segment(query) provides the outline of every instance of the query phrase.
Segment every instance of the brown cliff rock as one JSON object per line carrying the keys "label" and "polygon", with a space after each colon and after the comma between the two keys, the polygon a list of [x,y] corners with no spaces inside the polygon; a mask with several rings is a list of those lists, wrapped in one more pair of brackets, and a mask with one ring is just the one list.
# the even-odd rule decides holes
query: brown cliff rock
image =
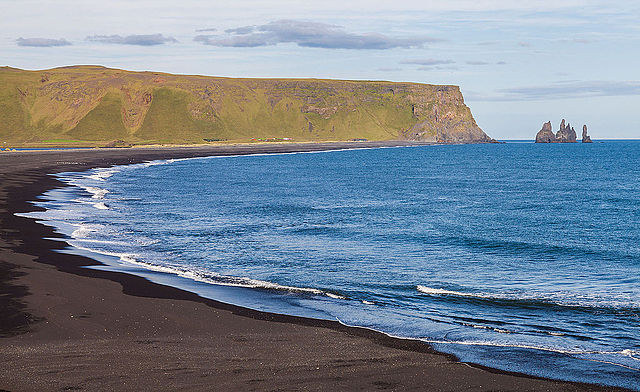
{"label": "brown cliff rock", "polygon": [[536,138],[536,143],[551,143],[556,142],[556,137],[553,131],[552,130],[552,126],[550,121],[548,122],[543,124],[543,126],[541,130],[537,133]]}
{"label": "brown cliff rock", "polygon": [[560,130],[556,134],[557,143],[558,142],[564,143],[569,142],[576,142],[577,136],[575,131],[568,122],[565,126],[565,120],[563,119],[560,126]]}
{"label": "brown cliff rock", "polygon": [[590,137],[587,133],[587,126],[585,125],[583,125],[582,138],[582,143],[592,143],[592,141]]}
{"label": "brown cliff rock", "polygon": [[574,128],[568,123],[567,124],[564,119],[561,122],[559,131],[556,133],[553,132],[551,122],[545,123],[540,131],[536,134],[536,143],[575,143],[577,140],[577,136]]}

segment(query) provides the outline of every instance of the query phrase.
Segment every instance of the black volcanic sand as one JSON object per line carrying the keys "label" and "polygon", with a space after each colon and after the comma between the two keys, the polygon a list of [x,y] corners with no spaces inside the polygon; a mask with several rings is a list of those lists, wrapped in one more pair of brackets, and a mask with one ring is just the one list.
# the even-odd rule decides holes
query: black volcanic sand
{"label": "black volcanic sand", "polygon": [[79,150],[0,153],[0,389],[17,391],[68,390],[248,390],[269,391],[306,390],[537,391],[602,391],[615,389],[575,383],[561,382],[507,373],[459,362],[454,357],[437,353],[425,343],[392,338],[366,329],[346,327],[334,322],[262,313],[202,298],[192,293],[153,283],[135,276],[80,267],[99,263],[89,258],[55,252],[65,246],[53,229],[13,214],[38,209],[28,202],[49,189],[66,186],[47,173],[85,170],[91,168],[169,158],[257,153],[305,151],[409,144],[389,143],[330,143],[306,144]]}

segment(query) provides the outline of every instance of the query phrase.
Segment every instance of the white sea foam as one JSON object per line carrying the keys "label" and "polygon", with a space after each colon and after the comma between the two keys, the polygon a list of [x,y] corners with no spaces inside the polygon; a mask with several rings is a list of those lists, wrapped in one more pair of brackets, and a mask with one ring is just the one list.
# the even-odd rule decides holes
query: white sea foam
{"label": "white sea foam", "polygon": [[81,242],[86,242],[82,240],[78,241],[71,241],[69,242],[74,248],[85,251],[97,254],[118,258],[120,261],[133,263],[136,261],[135,257],[136,255],[128,253],[114,252],[102,250],[97,249],[83,246],[78,243]]}
{"label": "white sea foam", "polygon": [[71,237],[75,238],[77,239],[86,237],[88,233],[94,232],[97,230],[96,229],[90,226],[82,224],[80,224],[78,228],[72,232]]}
{"label": "white sea foam", "polygon": [[580,307],[627,308],[636,308],[640,307],[640,303],[635,299],[624,295],[605,295],[604,293],[584,294],[579,294],[568,292],[540,293],[536,292],[526,293],[498,293],[476,292],[464,292],[431,287],[423,285],[417,285],[416,288],[421,293],[433,296],[445,296],[471,298],[490,300],[525,301],[531,301],[567,307]]}
{"label": "white sea foam", "polygon": [[426,286],[421,285],[417,285],[417,290],[425,294],[434,295],[439,295],[458,296],[465,297],[488,298],[496,298],[487,294],[477,293],[469,293],[447,290],[445,289],[433,288]]}
{"label": "white sea foam", "polygon": [[374,305],[374,302],[365,300],[362,300],[362,303],[366,305]]}
{"label": "white sea foam", "polygon": [[636,371],[640,371],[640,367],[631,366],[611,361],[588,358],[581,358],[580,355],[622,355],[636,361],[640,362],[640,351],[636,350],[626,349],[618,351],[604,351],[590,350],[568,349],[522,344],[513,344],[490,341],[453,341],[423,338],[408,337],[389,333],[366,327],[360,327],[356,325],[349,324],[344,322],[338,318],[335,319],[341,324],[350,327],[357,327],[379,332],[387,336],[394,338],[415,341],[420,341],[431,344],[454,345],[480,346],[495,347],[518,348],[559,353],[590,361],[605,363]]}
{"label": "white sea foam", "polygon": [[107,210],[110,208],[104,204],[106,203],[100,202],[98,203],[94,203],[93,206],[97,209],[103,210]]}
{"label": "white sea foam", "polygon": [[92,194],[91,198],[96,199],[103,199],[104,197],[109,191],[105,189],[96,187],[88,186],[83,186],[82,188],[88,192]]}
{"label": "white sea foam", "polygon": [[175,160],[157,160],[153,161],[150,161],[142,163],[142,167],[147,167],[159,165],[164,165],[170,163],[171,163]]}
{"label": "white sea foam", "polygon": [[125,262],[131,263],[135,263],[137,261],[133,256],[126,254],[124,254],[120,256],[120,259]]}
{"label": "white sea foam", "polygon": [[540,346],[534,345],[506,343],[490,341],[449,341],[443,340],[421,339],[424,342],[432,344],[450,344],[472,346],[477,346],[498,347],[526,349],[550,352],[563,354],[589,361],[604,363],[625,368],[631,370],[640,371],[640,367],[632,366],[608,360],[599,359],[587,356],[604,356],[619,355],[627,357],[640,362],[640,358],[635,356],[638,352],[628,349],[617,351],[609,351],[587,350]]}
{"label": "white sea foam", "polygon": [[514,332],[512,331],[495,327],[485,326],[486,325],[471,324],[463,323],[463,325],[469,326],[474,328],[476,329],[480,329],[491,330],[497,332],[506,334],[510,334]]}
{"label": "white sea foam", "polygon": [[209,272],[204,272],[191,269],[173,266],[163,266],[139,261],[134,258],[126,258],[120,257],[120,259],[129,263],[134,264],[149,270],[177,275],[186,278],[205,283],[227,286],[282,291],[297,293],[305,293],[317,295],[323,295],[335,299],[348,299],[345,297],[329,292],[313,288],[301,287],[282,285],[276,283],[249,278],[243,277],[235,277],[220,275]]}
{"label": "white sea foam", "polygon": [[104,181],[108,178],[112,176],[120,170],[113,168],[106,168],[102,169],[97,169],[97,171],[85,177],[93,180]]}

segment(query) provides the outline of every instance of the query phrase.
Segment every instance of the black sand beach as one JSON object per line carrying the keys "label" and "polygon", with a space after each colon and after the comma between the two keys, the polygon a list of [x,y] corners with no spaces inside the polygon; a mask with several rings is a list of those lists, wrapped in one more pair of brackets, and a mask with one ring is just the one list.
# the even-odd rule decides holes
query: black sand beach
{"label": "black sand beach", "polygon": [[0,152],[0,389],[14,391],[71,390],[342,390],[502,391],[609,391],[618,389],[549,380],[507,373],[459,362],[453,357],[436,352],[424,343],[387,337],[383,334],[363,329],[346,327],[338,323],[258,312],[202,298],[192,293],[153,283],[136,276],[85,268],[99,263],[89,258],[55,252],[65,247],[65,242],[50,239],[60,237],[51,228],[13,214],[38,209],[29,202],[47,190],[65,185],[47,174],[153,160],[201,156],[324,150],[345,148],[407,145],[411,143],[380,142],[375,143],[268,144],[232,146]]}

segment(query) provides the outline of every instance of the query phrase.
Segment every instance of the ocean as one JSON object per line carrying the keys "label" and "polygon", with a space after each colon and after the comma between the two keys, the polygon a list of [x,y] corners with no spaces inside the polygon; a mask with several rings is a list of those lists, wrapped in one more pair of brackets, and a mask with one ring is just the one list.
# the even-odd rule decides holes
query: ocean
{"label": "ocean", "polygon": [[325,152],[218,157],[160,161],[56,175],[71,186],[49,191],[36,203],[48,210],[26,214],[54,227],[68,236],[69,252],[87,254],[106,262],[103,268],[141,275],[151,280],[198,292],[203,296],[259,310],[328,319],[381,331],[392,336],[421,340],[464,361],[537,376],[640,389],[640,141],[608,141],[589,144],[551,144],[513,143],[486,145],[452,145],[367,149]]}

